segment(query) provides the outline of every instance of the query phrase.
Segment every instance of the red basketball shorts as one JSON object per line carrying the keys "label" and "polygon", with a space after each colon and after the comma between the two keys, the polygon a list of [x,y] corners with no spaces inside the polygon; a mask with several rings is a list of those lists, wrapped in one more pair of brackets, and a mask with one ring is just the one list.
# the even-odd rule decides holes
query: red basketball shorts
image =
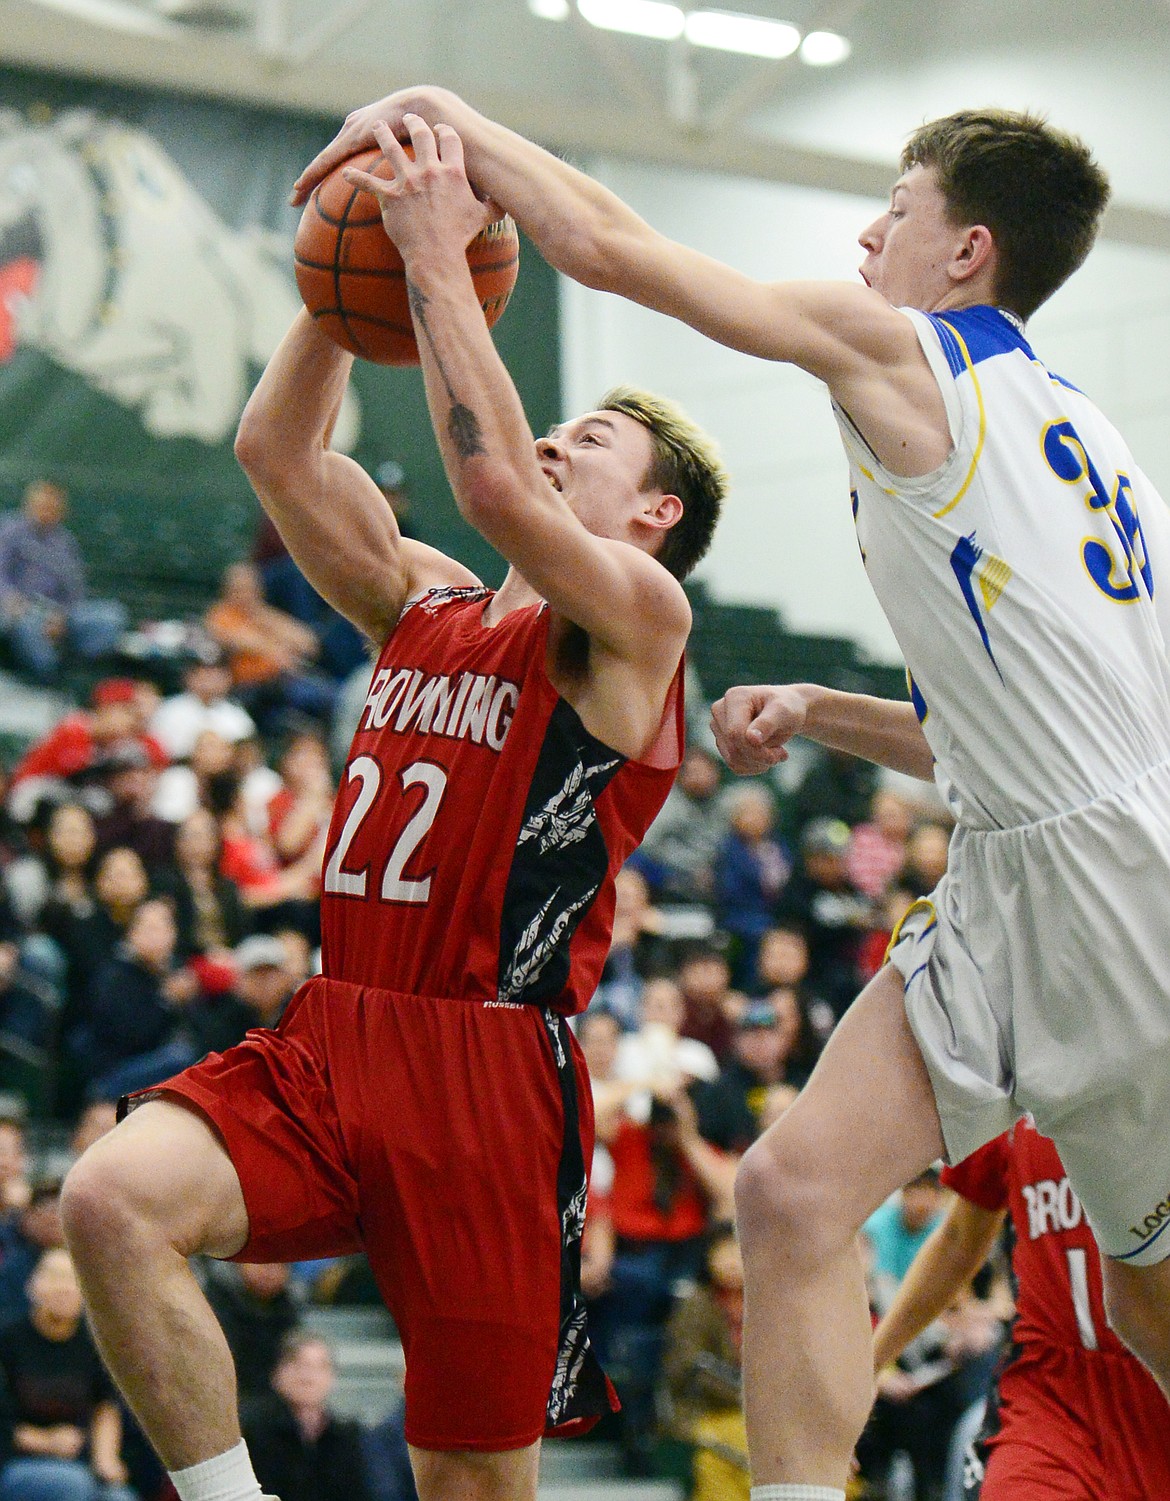
{"label": "red basketball shorts", "polygon": [[1137,1360],[1113,1353],[1047,1349],[1040,1351],[1020,1350],[999,1373],[999,1402],[992,1393],[985,1430],[968,1459],[965,1499],[982,1501],[1147,1501],[1170,1496],[1170,1405]]}
{"label": "red basketball shorts", "polygon": [[257,1262],[307,1259],[364,1250],[402,1338],[406,1362],[406,1435],[420,1448],[502,1450],[527,1446],[546,1433],[582,1431],[617,1402],[589,1347],[578,1279],[588,1164],[593,1140],[592,1101],[586,1068],[565,1020],[541,1009],[397,994],[317,977],[301,987],[276,1031],[254,1031],[240,1044],[133,1098],[131,1106],[160,1095],[186,1103],[204,1116],[220,1136],[238,1173],[250,1221],[249,1241],[236,1259]]}

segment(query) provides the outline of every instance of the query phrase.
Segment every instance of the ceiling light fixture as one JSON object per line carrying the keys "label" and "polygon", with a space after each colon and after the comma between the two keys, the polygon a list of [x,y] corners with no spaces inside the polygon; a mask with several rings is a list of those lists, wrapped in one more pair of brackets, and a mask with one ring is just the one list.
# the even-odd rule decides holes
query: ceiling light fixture
{"label": "ceiling light fixture", "polygon": [[846,37],[830,31],[814,31],[806,35],[800,46],[800,60],[808,65],[817,67],[834,66],[846,60],[851,52],[851,44]]}
{"label": "ceiling light fixture", "polygon": [[570,15],[571,7],[568,0],[528,0],[528,8],[533,15],[542,19],[554,21],[563,21]]}
{"label": "ceiling light fixture", "polygon": [[791,55],[801,44],[801,35],[797,27],[788,23],[741,13],[712,9],[691,12],[686,18],[684,34],[693,45],[778,60]]}
{"label": "ceiling light fixture", "polygon": [[[830,31],[812,31],[802,40],[799,28],[790,23],[739,12],[708,8],[687,12],[667,0],[576,0],[581,17],[597,28],[669,42],[683,36],[694,46],[777,60],[799,53],[801,62],[823,68],[843,62],[850,55],[851,45],[846,37]],[[556,20],[564,19],[569,9],[568,0],[528,0],[529,9],[538,16]]]}
{"label": "ceiling light fixture", "polygon": [[684,13],[680,7],[662,0],[578,0],[578,8],[583,18],[595,27],[660,40],[674,40],[683,33],[685,22]]}

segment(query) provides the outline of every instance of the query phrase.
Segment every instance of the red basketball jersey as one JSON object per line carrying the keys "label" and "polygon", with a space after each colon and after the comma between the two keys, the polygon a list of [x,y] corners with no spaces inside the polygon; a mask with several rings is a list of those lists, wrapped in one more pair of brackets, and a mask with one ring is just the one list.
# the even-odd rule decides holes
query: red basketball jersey
{"label": "red basketball jersey", "polygon": [[1012,1263],[1017,1289],[1017,1317],[991,1393],[983,1429],[967,1456],[963,1494],[967,1501],[1147,1501],[1170,1495],[1170,1408],[1151,1376],[1108,1327],[1104,1313],[1100,1256],[1094,1238],[1053,1143],[1025,1119],[942,1176],[962,1196],[990,1210],[1009,1208],[1014,1232]]}
{"label": "red basketball jersey", "polygon": [[1058,1347],[1075,1346],[1117,1354],[1128,1353],[1106,1322],[1099,1254],[1093,1234],[1054,1145],[1025,1116],[1009,1131],[942,1174],[944,1182],[961,1196],[989,1210],[1009,1209],[1014,1233],[1012,1264],[1017,1286],[1017,1316],[1013,1334],[1018,1343],[1035,1341]]}
{"label": "red basketball jersey", "polygon": [[508,1005],[538,1003],[572,1015],[586,1006],[601,975],[611,936],[615,873],[640,841],[665,799],[682,757],[682,663],[667,701],[657,741],[642,761],[627,760],[588,733],[573,707],[556,692],[545,670],[550,612],[542,604],[513,611],[490,629],[482,621],[492,590],[435,589],[407,608],[379,657],[342,778],[326,851],[322,891],[323,972],[331,978],[414,994],[461,997]]}

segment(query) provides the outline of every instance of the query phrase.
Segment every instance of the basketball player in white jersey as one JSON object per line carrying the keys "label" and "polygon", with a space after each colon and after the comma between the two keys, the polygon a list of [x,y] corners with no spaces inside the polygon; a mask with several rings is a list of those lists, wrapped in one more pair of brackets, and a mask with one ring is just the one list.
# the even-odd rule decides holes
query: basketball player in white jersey
{"label": "basketball player in white jersey", "polygon": [[451,124],[462,136],[471,180],[514,216],[558,270],[680,318],[729,346],[804,368],[826,382],[852,467],[854,513],[867,568],[913,674],[913,704],[890,703],[806,685],[733,689],[714,711],[718,740],[734,770],[759,773],[781,758],[793,733],[941,783],[958,822],[947,877],[904,923],[885,966],[846,1015],[802,1097],[742,1160],[736,1193],[746,1269],[745,1393],[756,1501],[839,1501],[872,1394],[871,1335],[853,1233],[876,1204],[941,1153],[957,1162],[1027,1109],[1056,1142],[1101,1244],[1111,1323],[1170,1391],[1170,965],[1164,936],[1170,881],[1170,535],[1165,509],[1108,421],[1030,351],[1023,322],[1079,265],[1091,247],[1109,186],[1083,145],[1030,116],[970,111],[928,124],[910,137],[888,208],[861,235],[863,285],[812,282],[764,285],[657,234],[607,190],[439,89],[406,90],[357,113],[296,185],[301,197],[334,161],[369,142],[377,118],[399,130],[410,112]]}

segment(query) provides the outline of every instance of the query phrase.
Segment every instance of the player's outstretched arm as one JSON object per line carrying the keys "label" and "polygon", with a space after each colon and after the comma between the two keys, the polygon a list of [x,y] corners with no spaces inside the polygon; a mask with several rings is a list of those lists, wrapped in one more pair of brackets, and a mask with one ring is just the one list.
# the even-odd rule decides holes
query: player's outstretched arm
{"label": "player's outstretched arm", "polygon": [[911,704],[836,690],[813,684],[734,686],[712,707],[712,727],[720,752],[731,769],[742,775],[757,775],[788,758],[787,743],[796,735],[923,780],[934,780],[934,758]]}
{"label": "player's outstretched arm", "polygon": [[982,1267],[992,1251],[1006,1215],[1006,1210],[990,1210],[956,1195],[941,1223],[934,1229],[911,1264],[889,1308],[874,1332],[874,1372],[892,1363],[906,1346],[942,1313]]}
{"label": "player's outstretched arm", "polygon": [[236,441],[236,455],[301,571],[317,591],[371,640],[380,644],[391,632],[411,591],[432,583],[472,583],[473,575],[434,550],[401,538],[392,510],[373,481],[356,462],[328,447],[353,360],[317,329],[307,312],[301,312],[268,364],[243,413]]}
{"label": "player's outstretched arm", "polygon": [[681,320],[720,342],[763,358],[794,363],[827,381],[858,423],[864,420],[866,402],[853,387],[879,370],[886,376],[902,360],[921,378],[926,367],[911,326],[878,294],[861,285],[833,282],[763,283],[658,233],[607,188],[532,142],[479,113],[449,90],[426,87],[402,90],[351,114],[335,138],[297,180],[293,201],[302,201],[327,172],[356,150],[375,144],[374,126],[383,121],[401,139],[405,137],[404,115],[414,113],[432,125],[451,124],[463,143],[468,175],[478,192],[508,211],[553,266],[583,284],[619,294]]}
{"label": "player's outstretched arm", "polygon": [[593,641],[619,656],[642,663],[659,655],[672,676],[690,626],[690,609],[681,586],[654,558],[629,544],[592,535],[543,473],[520,399],[488,333],[466,263],[465,246],[482,227],[489,212],[467,185],[458,135],[447,125],[432,133],[422,120],[410,117],[415,160],[410,162],[387,129],[376,126],[378,143],[397,171],[393,183],[353,171],[351,181],[378,195],[386,227],[402,253],[432,420],[455,497],[461,512],[557,611],[584,629]]}

